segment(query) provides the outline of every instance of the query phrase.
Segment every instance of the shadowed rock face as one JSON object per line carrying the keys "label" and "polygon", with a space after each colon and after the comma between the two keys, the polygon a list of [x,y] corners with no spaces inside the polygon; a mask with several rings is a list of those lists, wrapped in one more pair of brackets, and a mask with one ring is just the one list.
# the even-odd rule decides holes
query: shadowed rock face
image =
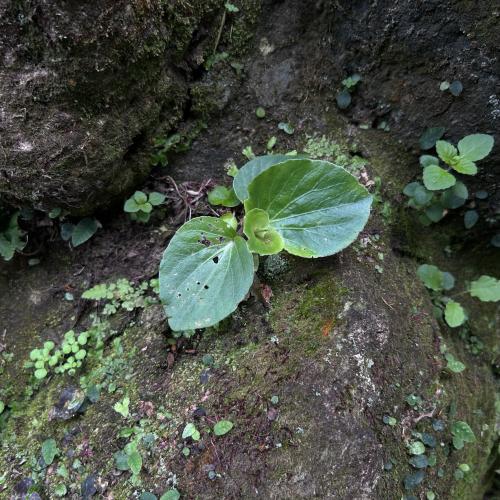
{"label": "shadowed rock face", "polygon": [[189,50],[199,47],[210,32],[212,19],[221,0],[164,3],[156,0],[116,1],[4,1],[0,4],[0,97],[0,196],[14,205],[28,205],[44,209],[61,206],[75,213],[85,213],[107,204],[116,196],[129,189],[149,172],[148,163],[137,161],[136,153],[151,139],[152,132],[161,119],[166,130],[174,126],[182,115],[188,97],[186,80],[192,68],[182,61]]}

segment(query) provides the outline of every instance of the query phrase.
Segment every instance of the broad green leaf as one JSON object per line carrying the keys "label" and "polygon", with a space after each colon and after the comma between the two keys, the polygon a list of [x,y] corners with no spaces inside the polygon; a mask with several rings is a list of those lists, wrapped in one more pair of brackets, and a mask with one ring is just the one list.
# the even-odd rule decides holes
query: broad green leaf
{"label": "broad green leaf", "polygon": [[160,205],[165,201],[166,197],[164,194],[157,192],[151,192],[149,195],[148,200],[151,205],[156,206]]}
{"label": "broad green leaf", "polygon": [[136,191],[133,196],[133,198],[139,206],[147,202],[148,201],[148,197],[147,196],[144,192],[140,191]]}
{"label": "broad green leaf", "polygon": [[494,143],[494,139],[491,135],[483,134],[472,134],[461,139],[458,144],[458,149],[461,156],[474,162],[485,158],[492,150]]}
{"label": "broad green leaf", "polygon": [[237,197],[243,202],[248,198],[248,186],[257,175],[274,165],[285,161],[289,161],[291,157],[284,155],[263,155],[255,158],[246,163],[237,173],[233,181],[233,187]]}
{"label": "broad green leaf", "polygon": [[452,300],[447,302],[445,310],[445,319],[447,324],[451,327],[456,327],[460,326],[465,322],[466,318],[465,312],[461,305],[457,302]]}
{"label": "broad green leaf", "polygon": [[282,163],[276,164],[259,174],[250,184],[248,189],[250,196],[244,203],[246,212],[256,208],[262,209],[268,213],[270,224],[283,238],[285,250],[292,254],[304,257],[319,257],[331,255],[343,249],[353,242],[368,220],[372,197],[356,178],[342,168],[325,161],[302,159],[296,159]]}
{"label": "broad green leaf", "polygon": [[124,211],[128,213],[134,213],[139,211],[140,210],[140,206],[135,200],[132,196],[131,198],[127,199],[124,205]]}
{"label": "broad green leaf", "polygon": [[71,241],[74,247],[78,246],[84,243],[92,237],[96,232],[100,226],[100,223],[96,219],[92,218],[84,218],[75,226],[71,236]]}
{"label": "broad green leaf", "polygon": [[221,436],[227,434],[234,426],[234,424],[230,421],[226,420],[222,420],[222,421],[217,422],[214,427],[214,434],[217,436]]}
{"label": "broad green leaf", "polygon": [[479,298],[482,302],[495,302],[500,301],[500,280],[490,276],[484,275],[479,278],[479,279],[472,282],[470,288],[470,292],[471,296]]}
{"label": "broad green leaf", "polygon": [[216,185],[208,194],[208,199],[209,203],[216,206],[219,205],[227,207],[234,207],[240,204],[240,201],[237,197],[233,188],[229,188],[221,185]]}
{"label": "broad green leaf", "polygon": [[460,373],[465,370],[466,366],[461,362],[454,357],[451,353],[445,353],[445,358],[447,362],[447,369],[455,373]]}
{"label": "broad green leaf", "polygon": [[478,170],[476,164],[471,160],[461,156],[458,156],[453,162],[451,166],[456,171],[465,175],[476,175]]}
{"label": "broad green leaf", "polygon": [[479,218],[479,213],[475,210],[469,210],[465,212],[464,217],[464,224],[466,229],[469,229],[473,227],[477,222]]}
{"label": "broad green leaf", "polygon": [[248,238],[248,246],[250,251],[262,255],[270,255],[278,253],[284,248],[284,242],[280,234],[269,225],[269,216],[264,210],[258,209],[252,209],[245,215],[243,232]]}
{"label": "broad green leaf", "polygon": [[436,142],[436,150],[438,154],[442,161],[449,165],[451,165],[456,155],[457,157],[457,149],[450,143],[446,141],[440,140]]}
{"label": "broad green leaf", "polygon": [[59,451],[55,439],[46,439],[42,444],[42,457],[44,461],[47,466],[51,465],[53,462],[55,457],[58,455]]}
{"label": "broad green leaf", "polygon": [[5,260],[11,260],[16,250],[19,251],[23,250],[27,243],[28,242],[20,238],[25,234],[19,227],[18,224],[19,212],[16,212],[11,216],[6,230],[0,233],[0,255]]}
{"label": "broad green leaf", "polygon": [[253,281],[253,259],[245,240],[222,219],[211,217],[200,217],[191,220],[182,226],[173,237],[164,253],[160,268],[159,280],[160,288],[160,297],[164,305],[170,326],[174,331],[189,330],[211,326],[217,323],[232,313],[247,294]]}
{"label": "broad green leaf", "polygon": [[456,183],[456,179],[454,175],[450,173],[438,166],[434,165],[426,166],[423,172],[423,181],[426,188],[432,191],[437,190],[446,189],[452,186]]}
{"label": "broad green leaf", "polygon": [[420,164],[422,167],[426,167],[430,165],[439,165],[439,160],[437,157],[430,155],[421,155],[419,159]]}
{"label": "broad green leaf", "polygon": [[176,488],[169,490],[163,494],[160,498],[160,500],[179,500],[181,495],[180,494]]}
{"label": "broad green leaf", "polygon": [[422,150],[427,150],[433,148],[438,140],[442,137],[445,131],[445,127],[433,127],[425,130],[419,140],[420,146]]}
{"label": "broad green leaf", "polygon": [[127,463],[131,471],[134,475],[138,475],[140,472],[142,468],[142,463],[143,463],[141,454],[135,449],[129,454],[128,453]]}

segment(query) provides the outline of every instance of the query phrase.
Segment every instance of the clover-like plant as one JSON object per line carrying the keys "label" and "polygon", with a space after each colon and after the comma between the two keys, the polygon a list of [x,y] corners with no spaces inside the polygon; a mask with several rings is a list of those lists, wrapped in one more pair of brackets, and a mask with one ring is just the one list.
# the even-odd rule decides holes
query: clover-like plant
{"label": "clover-like plant", "polygon": [[309,258],[323,257],[337,253],[353,242],[368,220],[373,196],[355,178],[341,167],[325,161],[279,155],[267,155],[252,159],[237,172],[233,181],[233,190],[238,200],[243,202],[245,215],[241,225],[231,213],[218,218],[206,216],[195,218],[184,224],[173,237],[165,251],[160,267],[160,298],[164,304],[170,327],[174,331],[192,330],[214,325],[232,313],[248,293],[254,278],[254,255],[272,255],[284,250],[294,255]]}
{"label": "clover-like plant", "polygon": [[[454,296],[443,295],[454,288],[455,284],[455,279],[451,273],[442,271],[436,266],[427,264],[423,264],[417,269],[417,274],[425,286],[433,292],[433,301],[440,316],[444,315],[444,319],[449,326],[453,328],[459,327],[466,322],[468,318],[467,313],[460,303],[455,300]],[[492,276],[482,275],[481,277],[471,282],[466,290],[471,296],[476,298],[483,302],[500,302],[500,281]]]}
{"label": "clover-like plant", "polygon": [[153,212],[153,207],[161,205],[165,200],[166,196],[162,193],[154,192],[149,193],[149,195],[141,191],[137,191],[128,199],[127,199],[124,205],[124,211],[130,214],[132,220],[145,223],[149,221],[152,210]]}
{"label": "clover-like plant", "polygon": [[[428,143],[424,142],[425,149],[429,149],[435,143],[438,157],[428,154],[420,156],[420,163],[423,168],[423,184],[419,181],[408,184],[402,192],[409,197],[408,206],[422,212],[419,219],[425,226],[440,221],[450,209],[456,209],[466,204],[470,194],[465,184],[457,178],[457,174],[468,175],[476,175],[478,171],[476,162],[487,157],[493,148],[494,140],[492,136],[485,134],[472,134],[461,139],[456,147],[447,141],[434,139],[437,135]],[[465,228],[469,229],[477,222],[479,215],[476,210],[471,209],[465,212],[464,217]],[[483,192],[477,192],[475,198],[484,199]],[[432,131],[436,130],[442,135],[444,129],[428,129]],[[440,164],[440,159],[445,165]]]}

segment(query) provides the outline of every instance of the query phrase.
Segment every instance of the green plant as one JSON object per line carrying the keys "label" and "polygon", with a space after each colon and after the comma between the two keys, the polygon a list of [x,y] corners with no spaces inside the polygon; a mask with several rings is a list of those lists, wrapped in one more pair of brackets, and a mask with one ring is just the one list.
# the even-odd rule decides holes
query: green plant
{"label": "green plant", "polygon": [[104,306],[102,314],[109,316],[114,314],[121,309],[128,311],[132,311],[137,308],[143,308],[149,305],[157,302],[157,298],[146,294],[151,291],[156,296],[159,292],[159,284],[158,279],[152,279],[148,281],[141,282],[138,286],[134,286],[130,281],[124,278],[120,278],[116,282],[108,284],[98,284],[82,293],[82,298],[87,300],[100,301],[104,302]]}
{"label": "green plant", "polygon": [[[402,192],[409,198],[408,205],[412,208],[421,212],[419,219],[425,226],[439,221],[447,214],[448,210],[458,208],[464,205],[469,197],[469,193],[465,184],[456,178],[456,174],[471,175],[476,175],[478,170],[476,162],[485,158],[491,152],[494,142],[493,136],[485,134],[475,134],[467,136],[459,141],[457,147],[446,141],[436,139],[444,133],[444,129],[435,128],[421,138],[421,145],[423,149],[429,149],[435,145],[438,157],[423,154],[420,158],[420,163],[423,168],[423,184],[419,181],[409,183]],[[474,210],[468,210],[465,214],[464,221],[465,227],[469,229],[474,226],[480,215]],[[444,168],[441,164],[440,160],[444,163]]]}
{"label": "green plant", "polygon": [[177,133],[165,138],[157,138],[154,140],[155,152],[152,157],[151,161],[153,166],[160,166],[165,167],[168,163],[168,152],[181,142],[181,135]]}
{"label": "green plant", "polygon": [[346,109],[351,104],[352,100],[351,94],[354,92],[357,86],[361,82],[362,78],[360,74],[353,74],[342,81],[342,88],[336,97],[337,104],[340,109]]}
{"label": "green plant", "polygon": [[26,234],[20,229],[18,224],[19,212],[17,212],[9,217],[8,216],[0,217],[0,255],[4,260],[8,261],[12,259],[16,251],[21,252],[28,242],[22,238]]}
{"label": "green plant", "polygon": [[198,217],[184,224],[173,237],[165,251],[160,267],[160,297],[165,307],[171,329],[175,331],[190,330],[212,326],[231,314],[245,297],[252,285],[255,266],[252,253],[259,255],[272,255],[284,250],[295,255],[308,258],[323,257],[339,252],[353,242],[368,220],[372,197],[356,178],[342,168],[325,161],[296,158],[280,155],[269,155],[252,159],[238,171],[233,181],[233,189],[238,199],[244,203],[243,235],[237,229],[238,223],[234,218]]}
{"label": "green plant", "polygon": [[101,223],[95,218],[86,217],[80,220],[76,225],[71,223],[65,223],[61,224],[60,233],[61,231],[61,238],[65,241],[71,240],[72,245],[75,247],[81,245],[87,241],[96,233],[98,229],[102,227]]}
{"label": "green plant", "polygon": [[153,212],[153,207],[161,205],[165,201],[166,197],[164,194],[156,192],[152,192],[148,195],[141,191],[136,191],[124,204],[124,211],[130,214],[132,220],[145,223],[149,221],[152,210]]}
{"label": "green plant", "polygon": [[93,347],[99,348],[102,344],[100,329],[96,327],[92,327],[88,331],[84,331],[77,335],[73,330],[66,332],[61,347],[56,349],[53,341],[46,341],[41,348],[33,349],[30,353],[30,361],[25,363],[25,368],[32,368],[35,379],[40,380],[46,378],[52,370],[57,374],[68,372],[69,375],[74,375],[77,369],[81,367],[88,353],[86,345],[91,341]]}
{"label": "green plant", "polygon": [[[455,283],[455,279],[451,273],[441,271],[434,265],[423,264],[417,269],[417,274],[426,287],[434,292],[434,303],[438,309],[444,313],[444,319],[449,326],[454,328],[462,325],[467,319],[467,315],[460,303],[447,296],[443,295],[441,292],[453,290]],[[495,302],[500,301],[500,280],[490,276],[483,275],[479,279],[472,281],[466,291],[472,296],[484,302]]]}

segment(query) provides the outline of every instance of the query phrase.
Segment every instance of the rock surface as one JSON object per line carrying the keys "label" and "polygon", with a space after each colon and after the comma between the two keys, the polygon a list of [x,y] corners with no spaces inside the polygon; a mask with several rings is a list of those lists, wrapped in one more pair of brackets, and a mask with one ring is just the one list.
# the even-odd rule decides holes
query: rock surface
{"label": "rock surface", "polygon": [[[269,304],[252,295],[227,322],[192,338],[178,340],[175,349],[159,304],[145,306],[142,296],[107,316],[102,303],[80,299],[81,292],[94,285],[128,278],[136,290],[156,274],[162,252],[172,232],[173,205],[153,216],[151,225],[132,224],[124,213],[105,222],[103,230],[85,245],[71,251],[61,242],[50,242],[50,250],[40,254],[41,264],[30,268],[24,255],[8,265],[0,263],[1,368],[0,397],[7,407],[1,415],[0,496],[31,489],[50,499],[61,483],[77,498],[83,490],[119,498],[132,498],[148,491],[159,496],[175,485],[184,498],[320,498],[351,499],[424,498],[428,490],[445,499],[476,500],[488,490],[496,461],[495,395],[498,385],[492,366],[498,366],[498,306],[464,298],[470,329],[459,335],[434,318],[430,296],[415,276],[416,265],[427,261],[455,274],[459,293],[468,281],[482,274],[499,275],[496,249],[463,243],[461,222],[451,217],[436,227],[421,228],[405,210],[401,189],[419,170],[417,152],[402,147],[397,134],[354,126],[378,115],[363,93],[377,91],[367,75],[346,116],[335,108],[335,96],[341,80],[357,67],[357,56],[340,67],[333,41],[352,36],[341,30],[347,14],[368,9],[369,19],[393,15],[395,24],[407,22],[395,14],[411,8],[408,1],[373,11],[367,2],[267,2],[257,28],[254,46],[247,58],[228,59],[203,76],[194,87],[199,98],[192,121],[209,109],[220,113],[192,143],[190,150],[169,159],[169,172],[177,182],[225,179],[224,164],[231,158],[243,164],[242,148],[251,145],[256,153],[264,153],[269,136],[277,136],[276,151],[304,150],[344,165],[371,186],[378,198],[369,224],[353,246],[328,259],[269,258],[260,265],[259,280],[273,291]],[[89,331],[94,316],[100,319],[97,329],[104,345],[88,342],[88,358],[75,376],[55,374],[39,383],[30,377],[33,368],[22,368],[31,351],[50,339],[59,346],[67,330]],[[424,124],[411,130],[403,118],[437,103],[433,98],[417,103],[409,98],[394,101],[390,122],[393,131],[407,134],[416,143]],[[418,438],[426,441],[426,456],[436,455],[436,465],[426,469],[424,479],[410,491],[404,487],[417,482],[407,445]],[[86,404],[67,420],[49,419],[69,387],[80,387],[87,395]],[[135,436],[140,436],[141,483],[117,465],[117,456]],[[453,449],[451,427],[455,421],[467,421],[478,439],[461,450]],[[50,468],[40,462],[42,442],[53,437],[60,451]],[[142,189],[168,192],[171,187],[162,173],[153,175]],[[459,375],[445,370],[444,348],[467,366]],[[217,438],[211,433],[214,423],[224,418],[236,424],[228,434]],[[181,438],[186,423],[194,423],[201,433],[200,442]],[[464,480],[457,480],[454,475],[460,464],[468,464],[472,470]],[[130,400],[128,417],[113,408],[127,396]],[[276,128],[284,120],[296,126],[293,136]],[[236,78],[232,62],[244,63],[243,76]],[[266,119],[255,117],[256,106],[266,106]],[[482,101],[470,115],[480,120]],[[56,471],[63,464],[69,472],[66,478]],[[395,29],[410,48],[412,39]],[[462,135],[458,123],[451,134]],[[210,96],[204,108],[201,96]]]}

